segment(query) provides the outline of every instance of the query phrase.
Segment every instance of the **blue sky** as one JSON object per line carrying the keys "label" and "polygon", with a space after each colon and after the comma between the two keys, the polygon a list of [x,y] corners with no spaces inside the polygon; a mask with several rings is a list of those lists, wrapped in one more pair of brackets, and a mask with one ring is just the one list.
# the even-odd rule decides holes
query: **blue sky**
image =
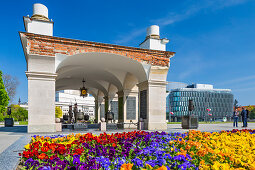
{"label": "blue sky", "polygon": [[18,1],[5,1],[1,2],[0,13],[2,17],[1,27],[0,56],[0,69],[4,72],[18,77],[20,83],[15,101],[20,97],[22,101],[27,101],[27,80],[25,75],[26,67],[26,63],[19,37],[17,31],[24,31],[23,16],[32,15],[32,5],[37,2],[45,4],[49,10],[49,18],[54,20],[54,36],[130,46],[136,47],[144,40],[147,26],[156,24],[160,26],[161,38],[165,37],[171,40],[167,46],[167,50],[176,52],[176,56],[171,59],[171,64],[167,79],[169,81],[173,81],[189,83],[204,83],[213,84],[215,88],[231,88],[236,99],[243,105],[255,104],[255,20],[255,0],[249,0],[163,0],[159,1],[151,0],[130,0],[126,1],[112,0],[106,1],[64,0]]}

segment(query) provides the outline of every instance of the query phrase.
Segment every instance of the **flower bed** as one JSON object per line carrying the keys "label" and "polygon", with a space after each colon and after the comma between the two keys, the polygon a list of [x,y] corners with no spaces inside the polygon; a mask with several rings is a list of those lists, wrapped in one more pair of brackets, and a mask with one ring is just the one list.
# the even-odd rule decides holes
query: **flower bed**
{"label": "flower bed", "polygon": [[63,136],[53,136],[49,137],[37,136],[32,137],[32,142],[25,146],[25,149],[21,155],[21,164],[23,169],[107,169],[112,169],[131,170],[144,169],[148,170],[153,169],[163,170],[172,169],[229,169],[234,168],[255,169],[255,130],[240,131],[234,130],[230,132],[223,131],[211,133],[207,132],[191,131],[182,134],[178,133],[152,132],[136,131],[125,133],[108,134],[104,133],[96,136],[89,133]]}

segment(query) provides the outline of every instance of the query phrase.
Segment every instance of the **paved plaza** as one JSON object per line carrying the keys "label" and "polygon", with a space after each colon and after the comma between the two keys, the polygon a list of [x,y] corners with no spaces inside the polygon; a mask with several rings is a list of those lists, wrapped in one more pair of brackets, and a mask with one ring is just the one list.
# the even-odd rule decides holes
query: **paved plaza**
{"label": "paved plaza", "polygon": [[[1,124],[0,129],[0,169],[10,170],[15,168],[17,166],[19,158],[18,153],[22,151],[23,147],[30,141],[31,137],[32,136],[36,134],[28,134],[27,131],[27,126],[4,127]],[[199,124],[199,128],[196,130],[211,132],[225,130],[240,129],[238,130],[245,129],[241,127],[243,123],[239,123],[239,127],[237,128],[233,128],[233,123],[221,123],[215,124],[211,123],[213,124]],[[69,131],[54,133],[36,133],[39,135],[44,135],[42,136],[49,135],[59,134],[82,133],[88,133],[90,132],[96,135],[100,134],[101,132],[99,130],[95,129],[88,129],[90,130],[82,131]],[[187,129],[183,129],[181,128],[181,124],[168,124],[168,127],[167,132],[179,132],[181,133],[189,131]],[[107,133],[111,133],[132,131],[136,129],[126,129],[124,130],[113,130],[107,131]],[[255,123],[249,123],[248,125],[248,129],[255,129]]]}

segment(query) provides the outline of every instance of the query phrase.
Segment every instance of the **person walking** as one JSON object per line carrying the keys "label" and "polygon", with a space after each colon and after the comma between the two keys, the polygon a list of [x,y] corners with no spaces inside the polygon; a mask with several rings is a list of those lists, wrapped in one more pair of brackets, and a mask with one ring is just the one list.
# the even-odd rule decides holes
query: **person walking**
{"label": "person walking", "polygon": [[234,119],[233,127],[238,127],[238,120],[239,116],[238,118],[239,114],[239,113],[237,109],[235,109],[235,111],[233,113],[233,121]]}
{"label": "person walking", "polygon": [[246,108],[247,115],[246,128],[248,125],[248,120],[250,111],[247,109]]}
{"label": "person walking", "polygon": [[244,107],[242,107],[242,111],[241,114],[243,123],[243,127],[247,127],[247,112]]}

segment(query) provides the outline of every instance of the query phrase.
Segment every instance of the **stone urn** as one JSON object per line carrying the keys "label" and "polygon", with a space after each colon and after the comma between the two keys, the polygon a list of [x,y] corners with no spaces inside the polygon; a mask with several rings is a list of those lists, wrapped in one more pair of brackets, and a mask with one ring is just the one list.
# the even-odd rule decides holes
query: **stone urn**
{"label": "stone urn", "polygon": [[63,115],[63,119],[66,121],[68,121],[68,117],[70,116],[67,115]]}
{"label": "stone urn", "polygon": [[84,120],[87,121],[89,120],[89,115],[87,114],[85,115],[84,116]]}
{"label": "stone urn", "polygon": [[101,122],[105,122],[105,118],[102,117],[101,120]]}
{"label": "stone urn", "polygon": [[110,111],[108,111],[107,114],[107,120],[113,120],[114,118],[114,113]]}
{"label": "stone urn", "polygon": [[55,118],[55,123],[60,123],[61,122],[60,118]]}
{"label": "stone urn", "polygon": [[78,112],[77,115],[77,120],[83,120],[84,118],[84,113],[82,112]]}

